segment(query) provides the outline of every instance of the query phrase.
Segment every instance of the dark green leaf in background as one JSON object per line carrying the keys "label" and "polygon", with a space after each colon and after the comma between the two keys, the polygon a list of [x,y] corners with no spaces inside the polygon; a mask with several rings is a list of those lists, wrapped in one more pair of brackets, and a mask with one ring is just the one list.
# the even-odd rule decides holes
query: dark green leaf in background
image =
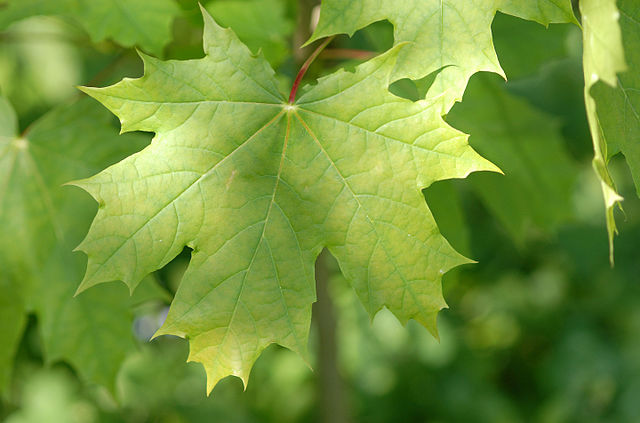
{"label": "dark green leaf in background", "polygon": [[0,10],[0,29],[4,29],[12,23],[28,17],[42,15],[54,15],[72,19],[76,23],[82,26],[90,35],[94,43],[109,39],[127,47],[137,46],[154,54],[161,55],[163,48],[170,40],[172,23],[179,10],[173,0],[15,0],[9,0],[4,8]]}
{"label": "dark green leaf in background", "polygon": [[207,4],[206,8],[219,24],[225,27],[231,27],[241,41],[254,53],[261,51],[274,68],[287,59],[291,51],[288,38],[294,30],[293,22],[286,15],[285,4],[283,0],[219,0]]}
{"label": "dark green leaf in background", "polygon": [[502,169],[505,175],[479,174],[471,177],[472,184],[488,209],[495,213],[517,242],[522,246],[531,230],[551,232],[560,224],[566,222],[572,213],[572,196],[578,168],[565,149],[558,122],[507,91],[503,83],[487,75],[477,75],[469,84],[463,102],[455,106],[447,119],[452,125],[471,134],[470,141],[472,146]]}
{"label": "dark green leaf in background", "polygon": [[127,352],[133,348],[131,302],[125,290],[115,286],[106,286],[101,290],[74,298],[75,284],[81,277],[84,266],[82,257],[71,252],[87,226],[95,208],[76,188],[61,186],[65,182],[91,173],[142,147],[147,139],[141,136],[117,137],[113,132],[112,119],[94,104],[85,100],[53,110],[36,122],[22,135],[17,135],[17,123],[7,100],[0,99],[0,117],[2,132],[0,139],[0,276],[3,289],[11,290],[2,296],[18,313],[12,321],[1,323],[12,327],[2,328],[7,334],[7,350],[2,357],[10,355],[12,345],[18,338],[25,312],[34,312],[38,316],[45,355],[48,361],[68,360],[86,380],[113,388],[116,373]]}

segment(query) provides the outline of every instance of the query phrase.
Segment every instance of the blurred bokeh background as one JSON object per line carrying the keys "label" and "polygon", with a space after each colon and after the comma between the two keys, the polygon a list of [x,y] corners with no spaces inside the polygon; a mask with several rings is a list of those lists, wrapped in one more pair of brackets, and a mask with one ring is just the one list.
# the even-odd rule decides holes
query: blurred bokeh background
{"label": "blurred bokeh background", "polygon": [[[323,308],[314,310],[311,346],[313,371],[292,352],[272,345],[257,362],[245,393],[238,378],[226,378],[206,397],[204,372],[200,365],[186,363],[187,341],[169,336],[148,341],[162,321],[190,256],[188,250],[152,277],[153,293],[131,302],[123,286],[117,291],[133,317],[129,335],[135,345],[127,354],[112,386],[105,387],[81,376],[72,362],[46,358],[39,312],[28,313],[17,347],[11,374],[0,398],[0,420],[10,423],[177,422],[490,422],[640,422],[640,205],[628,169],[619,157],[611,164],[624,199],[625,214],[618,215],[620,233],[615,242],[615,267],[610,267],[601,193],[590,163],[593,152],[584,109],[580,29],[574,25],[543,26],[498,13],[492,28],[498,56],[508,77],[507,83],[496,75],[474,75],[463,100],[446,118],[455,127],[471,134],[470,144],[503,169],[506,175],[474,174],[464,180],[442,181],[424,191],[444,235],[461,252],[479,262],[453,270],[444,276],[445,297],[450,308],[439,315],[439,343],[414,321],[403,327],[384,309],[371,321],[331,257],[323,256]],[[135,52],[108,41],[95,44],[73,18],[38,15],[7,24],[0,34],[0,90],[16,110],[21,131],[52,109],[79,101],[76,85],[103,85],[142,74],[141,63]],[[305,55],[297,51],[314,4],[289,0],[213,0],[203,4],[223,26],[230,26],[255,53],[260,49],[276,70],[285,93]],[[309,80],[340,67],[352,68],[364,58],[385,50],[393,43],[393,28],[388,22],[378,22],[350,37],[339,36],[311,68]],[[181,0],[170,43],[164,50],[164,58],[187,59],[201,56],[201,17],[195,1]],[[87,229],[96,206],[77,191],[79,206],[87,209],[75,223],[78,234],[70,235],[70,249]],[[390,87],[395,94],[416,100],[429,80],[399,82]],[[65,281],[71,295],[81,278],[76,274]],[[118,133],[107,110],[96,109]],[[140,147],[150,140],[149,135],[138,136]],[[79,252],[74,260],[86,260]]]}

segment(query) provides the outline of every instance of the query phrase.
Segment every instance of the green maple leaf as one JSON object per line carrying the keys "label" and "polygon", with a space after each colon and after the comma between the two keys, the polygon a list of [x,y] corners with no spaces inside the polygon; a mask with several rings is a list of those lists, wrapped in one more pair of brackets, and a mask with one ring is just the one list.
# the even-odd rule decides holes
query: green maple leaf
{"label": "green maple leaf", "polygon": [[94,42],[99,42],[110,38],[125,47],[138,46],[147,51],[161,55],[163,47],[171,40],[171,27],[174,17],[178,14],[179,9],[173,0],[154,0],[152,4],[145,0],[8,0],[8,4],[5,9],[0,9],[0,29],[5,28],[11,23],[31,16],[44,15],[55,15],[70,18],[83,27],[89,34]]}
{"label": "green maple leaf", "polygon": [[[620,205],[622,198],[617,191],[607,165],[609,159],[621,145],[633,147],[640,132],[638,128],[638,114],[635,106],[640,104],[636,94],[631,93],[623,85],[617,74],[627,70],[621,32],[618,22],[620,15],[615,0],[586,0],[580,2],[583,30],[583,66],[585,77],[585,104],[594,146],[593,167],[600,181],[605,203],[611,262],[613,263],[613,238],[617,231],[614,216],[614,208]],[[629,52],[633,56],[637,56],[637,35],[631,32],[637,28],[637,22],[626,23]],[[613,93],[602,90],[597,102],[592,95],[592,87],[600,80],[612,87]],[[629,89],[638,86],[637,68],[625,77],[625,83],[630,84]],[[627,12],[640,17],[637,6],[622,2],[627,8]],[[620,126],[622,133],[607,124],[607,132],[602,126],[601,118],[609,123],[614,120],[614,127]],[[625,118],[621,126],[620,110],[624,113]],[[612,109],[613,105],[621,108]],[[630,113],[629,120],[625,117]]]}
{"label": "green maple leaf", "polygon": [[[89,175],[142,147],[146,139],[136,136],[114,137],[111,117],[93,102],[83,101],[51,111],[33,124],[26,134],[18,135],[15,114],[6,100],[0,96],[0,250],[0,296],[2,300],[0,323],[1,344],[0,351],[0,384],[5,383],[15,346],[22,334],[23,324],[27,311],[37,314],[46,361],[66,360],[74,366],[85,380],[102,384],[113,389],[116,373],[125,356],[134,346],[131,330],[131,304],[140,298],[131,299],[122,287],[106,285],[100,289],[74,298],[75,282],[82,276],[84,260],[71,252],[95,212],[95,205],[78,190],[61,185],[67,181]],[[146,292],[154,289],[151,285],[144,288]],[[15,313],[5,317],[3,313]]]}
{"label": "green maple leaf", "polygon": [[576,166],[565,149],[558,122],[553,117],[539,111],[524,101],[510,94],[503,85],[484,75],[477,75],[470,83],[463,101],[455,106],[446,120],[456,127],[471,134],[470,143],[482,155],[498,165],[506,175],[484,173],[472,176],[471,182],[488,209],[492,211],[505,226],[511,235],[522,246],[532,229],[540,229],[550,232],[571,216],[571,198],[577,172]]}
{"label": "green maple leaf", "polygon": [[397,65],[392,75],[392,81],[406,78],[417,80],[440,70],[426,96],[440,99],[443,113],[447,112],[454,102],[460,100],[471,75],[480,71],[495,72],[505,77],[493,46],[491,34],[491,23],[497,11],[536,21],[545,25],[558,22],[575,22],[570,0],[406,0],[402,1],[390,0],[323,0],[319,22],[310,42],[332,34],[345,33],[351,35],[357,30],[379,20],[388,19],[394,26],[395,43],[410,42],[399,54]]}
{"label": "green maple leaf", "polygon": [[133,289],[141,278],[171,261],[187,245],[194,251],[165,323],[157,334],[172,334],[190,338],[190,360],[203,363],[207,372],[209,392],[221,377],[236,375],[246,384],[251,366],[265,347],[275,342],[306,356],[312,303],[315,299],[314,261],[324,246],[336,257],[343,272],[372,316],[385,306],[403,322],[415,318],[435,334],[437,312],[444,306],[440,278],[448,269],[469,261],[454,251],[439,232],[419,190],[440,179],[460,178],[478,170],[498,170],[467,146],[466,136],[445,124],[434,102],[411,102],[388,93],[389,78],[402,45],[360,66],[352,73],[341,71],[320,80],[291,105],[277,89],[274,73],[262,56],[254,57],[230,30],[221,29],[205,11],[204,59],[166,62],[142,55],[146,72],[140,79],[126,79],[111,87],[83,89],[120,117],[123,131],[145,130],[157,133],[149,147],[77,185],[87,190],[101,206],[86,238],[78,248],[90,257],[81,290],[105,281],[122,280]]}

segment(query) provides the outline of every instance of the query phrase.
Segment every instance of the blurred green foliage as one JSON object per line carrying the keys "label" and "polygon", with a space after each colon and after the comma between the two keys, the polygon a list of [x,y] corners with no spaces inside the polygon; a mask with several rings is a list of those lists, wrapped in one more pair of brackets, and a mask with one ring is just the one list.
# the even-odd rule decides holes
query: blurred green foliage
{"label": "blurred green foliage", "polygon": [[[352,421],[370,422],[640,422],[640,261],[637,254],[640,236],[640,206],[629,170],[616,159],[611,168],[625,201],[626,220],[620,223],[615,268],[609,266],[601,194],[590,164],[592,152],[582,96],[579,29],[551,24],[550,29],[501,14],[492,25],[497,53],[509,79],[506,84],[481,74],[472,78],[472,87],[489,85],[515,105],[508,110],[527,109],[530,115],[517,112],[520,119],[531,117],[528,143],[553,143],[565,160],[574,163],[570,174],[553,176],[563,183],[563,193],[544,191],[546,184],[533,184],[534,196],[514,186],[512,195],[502,186],[510,180],[496,175],[477,175],[477,179],[440,182],[424,191],[442,231],[454,246],[479,262],[450,272],[444,278],[445,296],[451,309],[440,314],[440,343],[413,321],[404,329],[385,309],[372,322],[332,262],[330,288],[336,306],[339,370],[344,379]],[[16,353],[13,375],[0,403],[0,419],[9,423],[28,422],[275,422],[280,423],[316,421],[319,415],[316,375],[293,353],[273,346],[258,360],[246,393],[238,379],[228,377],[206,398],[204,372],[200,366],[186,363],[187,348],[185,340],[166,337],[146,342],[166,315],[166,304],[155,301],[136,306],[132,333],[138,337],[137,349],[126,357],[112,392],[103,387],[85,382],[68,362],[46,360],[39,317],[13,323],[25,328]],[[25,128],[59,103],[77,100],[74,84],[105,84],[142,73],[137,55],[110,42],[93,45],[81,28],[54,17],[36,17],[14,23],[0,34],[0,89],[18,111],[19,128]],[[289,58],[293,48],[290,42],[296,19],[295,1],[215,0],[204,4],[223,24],[231,26],[252,49],[261,48],[288,85],[297,68]],[[181,11],[173,25],[173,39],[163,50],[167,58],[201,57],[201,26],[195,0],[178,1]],[[389,23],[375,23],[349,38],[338,37],[334,48],[382,51],[392,43]],[[503,116],[482,103],[482,89],[467,92],[469,102],[454,107],[449,120],[474,133],[471,104],[481,102],[483,125],[495,131],[504,126]],[[164,288],[174,293],[189,256],[187,251],[155,276]],[[351,68],[356,61],[321,56],[310,72],[313,77],[340,67]],[[504,202],[504,210],[518,194],[517,210],[530,210],[531,217],[522,231],[523,212],[501,213],[495,209],[496,202]],[[0,301],[0,320],[10,319],[18,301],[4,294]],[[256,32],[251,22],[274,21],[272,33]],[[409,97],[420,90],[410,81],[396,93]],[[557,204],[544,203],[561,196],[560,218],[554,211]],[[505,171],[514,164],[507,155],[500,164]],[[230,13],[233,7],[248,13],[246,19]],[[80,280],[68,280],[70,295]],[[488,138],[479,142],[490,144],[496,132],[488,131]],[[0,286],[6,292],[15,292],[15,287]]]}

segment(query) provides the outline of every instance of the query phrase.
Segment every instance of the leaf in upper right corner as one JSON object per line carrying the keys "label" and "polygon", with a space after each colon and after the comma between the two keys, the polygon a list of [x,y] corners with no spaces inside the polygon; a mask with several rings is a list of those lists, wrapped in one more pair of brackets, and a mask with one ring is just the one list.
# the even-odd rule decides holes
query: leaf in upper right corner
{"label": "leaf in upper right corner", "polygon": [[608,147],[608,159],[619,151],[623,153],[631,170],[636,187],[640,195],[640,3],[634,0],[618,0],[619,20],[623,49],[627,67],[626,71],[618,73],[615,77],[613,86],[602,83],[595,83],[590,93],[596,104],[596,109],[604,140]]}
{"label": "leaf in upper right corner", "polygon": [[352,34],[357,30],[377,21],[388,19],[394,26],[395,44],[409,40],[410,44],[400,53],[392,80],[406,78],[417,80],[440,70],[427,94],[428,99],[438,97],[444,114],[455,102],[460,100],[471,75],[480,71],[494,72],[503,75],[492,41],[491,24],[495,15],[499,11],[543,24],[566,22],[575,22],[570,0],[481,0],[411,0],[399,2],[395,0],[324,0],[322,4],[320,20],[310,41],[338,33]]}
{"label": "leaf in upper right corner", "polygon": [[[638,108],[640,101],[636,90],[640,87],[640,78],[638,78],[638,39],[637,32],[639,27],[637,20],[640,15],[640,9],[635,0],[621,0],[617,9],[615,0],[584,0],[580,2],[583,31],[583,65],[585,77],[585,103],[594,146],[593,167],[600,180],[606,207],[606,218],[609,240],[611,260],[613,262],[613,237],[617,231],[614,216],[614,210],[623,199],[618,193],[608,168],[609,158],[621,149],[637,175],[638,143]],[[632,62],[630,68],[625,61],[625,54]]]}
{"label": "leaf in upper right corner", "polygon": [[475,190],[486,206],[504,226],[516,243],[522,245],[532,231],[546,233],[552,233],[558,225],[571,217],[571,199],[577,173],[576,165],[567,152],[561,135],[559,122],[508,92],[502,83],[489,75],[476,75],[470,82],[463,102],[455,106],[446,119],[453,125],[470,134],[470,144],[484,156],[495,163],[504,171],[505,175],[486,173],[475,174],[470,177]]}

